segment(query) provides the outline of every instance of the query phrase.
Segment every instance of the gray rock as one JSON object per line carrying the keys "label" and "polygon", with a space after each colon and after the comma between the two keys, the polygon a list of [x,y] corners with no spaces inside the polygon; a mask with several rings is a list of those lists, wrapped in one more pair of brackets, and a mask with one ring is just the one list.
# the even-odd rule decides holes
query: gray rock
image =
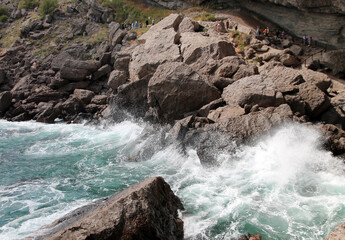
{"label": "gray rock", "polygon": [[126,82],[128,77],[126,73],[127,72],[115,70],[113,71],[112,71],[110,75],[107,83],[110,88],[115,92],[117,91],[118,87],[125,83]]}
{"label": "gray rock", "polygon": [[90,103],[93,104],[99,105],[103,105],[107,103],[108,97],[105,95],[97,95],[92,98]]}
{"label": "gray rock", "polygon": [[106,76],[107,74],[111,72],[112,68],[110,65],[104,65],[95,72],[93,74],[93,80],[97,80],[101,78],[102,77]]}
{"label": "gray rock", "polygon": [[93,72],[97,71],[100,67],[100,62],[98,61],[88,61],[70,60],[66,60],[64,64],[61,69],[60,77],[66,79],[74,81],[80,81],[85,80],[87,76],[91,75]]}
{"label": "gray rock", "polygon": [[0,93],[0,113],[4,113],[10,106],[11,104],[12,96],[11,92],[5,91],[7,92],[4,92]]}
{"label": "gray rock", "polygon": [[148,86],[148,103],[154,110],[157,118],[162,121],[170,121],[173,119],[179,119],[186,113],[197,110],[203,106],[220,97],[219,91],[214,87],[203,77],[197,73],[190,67],[184,63],[172,62],[167,62],[167,63],[160,65],[151,79]]}
{"label": "gray rock", "polygon": [[91,100],[95,95],[95,93],[89,90],[81,89],[75,89],[73,94],[76,98],[80,99],[83,103],[87,105],[88,104],[89,104]]}
{"label": "gray rock", "polygon": [[161,176],[147,179],[132,186],[108,198],[102,199],[80,208],[61,218],[45,228],[45,235],[36,237],[35,239],[44,239],[48,240],[59,239],[87,239],[91,238],[100,239],[113,239],[115,235],[117,239],[151,239],[174,240],[183,240],[183,224],[182,220],[178,218],[178,210],[184,208],[181,202]]}
{"label": "gray rock", "polygon": [[242,108],[246,105],[253,106],[257,104],[261,107],[278,106],[284,103],[283,97],[279,95],[277,89],[274,84],[273,80],[267,77],[264,77],[260,75],[256,75],[244,78],[237,81],[225,88],[223,92],[222,97],[229,105],[237,105],[242,107]]}
{"label": "gray rock", "polygon": [[300,56],[303,52],[303,48],[298,45],[292,45],[290,48],[291,52],[296,56]]}

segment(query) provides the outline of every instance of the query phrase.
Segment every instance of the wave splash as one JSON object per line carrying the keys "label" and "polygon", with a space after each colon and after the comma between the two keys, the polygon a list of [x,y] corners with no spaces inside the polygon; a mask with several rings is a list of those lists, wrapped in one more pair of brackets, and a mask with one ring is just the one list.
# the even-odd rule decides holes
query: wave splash
{"label": "wave splash", "polygon": [[185,236],[190,239],[233,239],[248,233],[259,233],[266,239],[322,239],[339,223],[345,219],[345,168],[342,161],[321,148],[322,135],[313,128],[295,124],[282,126],[261,139],[255,145],[239,147],[235,153],[229,154],[220,153],[218,157],[220,164],[212,168],[202,166],[194,149],[189,149],[183,155],[177,145],[173,144],[155,153],[149,160],[140,162],[135,156],[148,144],[157,145],[150,140],[157,133],[152,132],[150,138],[142,138],[147,125],[142,123],[124,122],[112,126],[102,127],[63,124],[47,125],[30,122],[26,123],[11,123],[0,120],[0,239],[18,239],[27,236],[40,227],[60,217],[69,211],[94,200],[112,194],[148,177],[159,175],[163,176],[183,202],[186,210],[182,215],[185,223]]}

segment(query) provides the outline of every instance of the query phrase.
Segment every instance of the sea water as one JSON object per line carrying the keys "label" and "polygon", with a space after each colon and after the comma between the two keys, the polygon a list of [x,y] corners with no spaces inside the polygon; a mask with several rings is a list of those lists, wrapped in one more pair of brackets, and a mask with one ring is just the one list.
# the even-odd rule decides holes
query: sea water
{"label": "sea water", "polygon": [[172,144],[157,152],[146,161],[135,161],[130,157],[141,149],[146,140],[142,138],[142,133],[148,124],[129,121],[111,125],[90,126],[79,124],[74,125],[60,124],[48,125],[32,122],[8,122],[0,120],[0,240],[19,239],[28,236],[44,225],[48,224],[74,209],[100,198],[111,195],[143,179],[154,176],[163,176],[183,202],[186,210],[182,212],[186,239],[235,239],[244,234],[261,234],[265,240],[300,239],[322,239],[337,225],[345,220],[345,169],[343,160],[333,157],[331,153],[322,149],[322,135],[313,128],[295,124],[288,124],[273,130],[250,146],[241,146],[232,154],[218,153],[219,164],[214,167],[203,167],[194,149],[190,148],[182,153],[176,144]]}

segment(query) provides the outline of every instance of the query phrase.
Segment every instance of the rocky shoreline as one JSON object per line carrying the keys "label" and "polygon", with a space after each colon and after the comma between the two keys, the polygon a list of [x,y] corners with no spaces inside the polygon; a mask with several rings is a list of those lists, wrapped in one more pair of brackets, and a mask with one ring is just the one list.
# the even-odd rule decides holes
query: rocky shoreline
{"label": "rocky shoreline", "polygon": [[[217,165],[217,152],[232,151],[240,144],[249,143],[273,128],[292,121],[314,126],[325,134],[325,146],[336,155],[343,155],[345,151],[345,104],[344,100],[345,88],[334,89],[341,80],[336,81],[327,74],[314,70],[325,66],[336,75],[342,76],[345,72],[332,57],[340,54],[336,51],[329,52],[320,59],[314,58],[303,64],[303,51],[311,51],[290,39],[256,37],[246,26],[239,26],[239,31],[233,30],[236,23],[231,22],[231,29],[217,28],[217,22],[196,21],[180,14],[172,14],[153,26],[141,36],[123,29],[119,23],[112,22],[107,27],[107,40],[95,43],[72,42],[68,45],[61,44],[51,47],[58,49],[47,56],[34,56],[35,42],[50,34],[56,34],[62,31],[59,27],[62,22],[71,18],[70,31],[66,38],[96,34],[102,31],[99,24],[79,18],[82,13],[92,9],[101,21],[107,13],[107,9],[95,3],[84,2],[64,12],[59,10],[44,20],[32,20],[27,14],[22,24],[22,38],[16,40],[11,47],[0,53],[0,117],[12,121],[35,120],[39,122],[52,123],[59,119],[69,123],[88,121],[96,123],[103,119],[119,121],[130,115],[162,126],[156,142],[179,142],[182,149],[191,146],[195,149],[203,165]],[[136,222],[123,224],[121,215],[115,229],[121,228],[127,235],[118,239],[183,239],[182,223],[177,216],[177,209],[182,209],[182,205],[162,178],[147,180],[126,191],[147,189],[146,182],[158,188],[151,190],[158,194],[163,190],[164,205],[168,207],[169,212],[157,205],[157,209],[168,216],[163,218],[159,213],[158,221],[169,218],[169,222],[152,223],[127,217]],[[59,227],[51,236],[43,239],[67,239],[84,230],[83,224],[89,225],[88,220],[81,220],[79,212],[73,212],[71,218],[77,217],[70,226]],[[80,209],[86,217],[109,211],[103,207],[110,204],[100,200],[95,208],[88,206],[90,213]],[[96,226],[92,229],[102,232],[91,232],[89,236],[105,239],[112,237],[114,233]],[[138,238],[129,235],[131,226],[136,226],[140,223],[145,226],[144,233],[138,233]],[[137,199],[139,195],[131,192],[129,198]],[[126,207],[115,204],[119,213]],[[237,38],[244,40],[245,44],[236,43]],[[120,193],[109,199],[117,198],[124,193]],[[146,157],[154,153],[144,152]],[[74,221],[82,224],[75,227]],[[144,160],[143,156],[137,156],[140,160]],[[172,233],[170,238],[166,232]],[[145,235],[153,233],[159,235]],[[149,198],[144,196],[143,201]],[[141,204],[136,201],[132,204]]]}

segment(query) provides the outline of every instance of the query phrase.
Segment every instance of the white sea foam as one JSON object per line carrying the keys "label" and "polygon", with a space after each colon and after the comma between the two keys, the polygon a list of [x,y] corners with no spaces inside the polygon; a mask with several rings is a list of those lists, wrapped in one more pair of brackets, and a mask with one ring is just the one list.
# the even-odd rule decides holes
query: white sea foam
{"label": "white sea foam", "polygon": [[[261,139],[254,145],[240,147],[235,153],[218,155],[222,160],[221,166],[210,168],[203,167],[194,149],[187,150],[187,154],[182,154],[177,146],[171,145],[158,152],[146,162],[132,162],[126,161],[142,150],[149,140],[140,138],[144,125],[127,121],[120,124],[104,127],[59,124],[47,125],[30,122],[22,123],[11,123],[0,121],[0,139],[17,141],[23,157],[31,161],[39,161],[40,176],[36,179],[25,179],[16,183],[0,185],[0,222],[8,216],[3,216],[12,209],[19,213],[19,217],[13,217],[0,228],[0,239],[15,239],[28,235],[43,225],[58,218],[70,210],[94,199],[108,195],[147,177],[161,175],[169,182],[173,190],[182,200],[186,209],[183,213],[186,237],[192,239],[231,239],[246,233],[260,233],[268,239],[322,239],[328,232],[345,218],[345,168],[343,162],[321,148],[321,134],[312,128],[295,124],[282,126]],[[18,163],[34,171],[33,166],[19,158]],[[4,151],[0,155],[0,165],[3,158],[13,157]],[[22,146],[21,138],[28,142]],[[10,164],[12,160],[3,164]]]}

